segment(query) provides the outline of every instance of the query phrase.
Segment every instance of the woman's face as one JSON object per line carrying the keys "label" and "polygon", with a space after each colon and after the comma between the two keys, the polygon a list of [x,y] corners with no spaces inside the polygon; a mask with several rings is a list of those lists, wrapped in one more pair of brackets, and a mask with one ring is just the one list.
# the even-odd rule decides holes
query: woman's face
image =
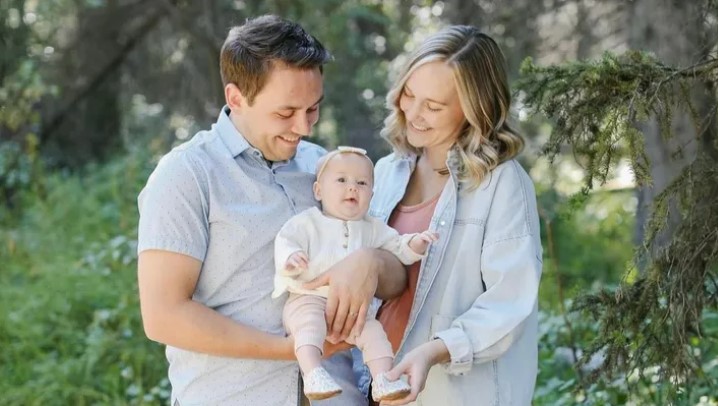
{"label": "woman's face", "polygon": [[461,108],[452,69],[441,61],[433,61],[425,64],[416,69],[408,78],[401,94],[399,106],[406,118],[408,144],[419,149],[448,149],[456,140],[466,118]]}

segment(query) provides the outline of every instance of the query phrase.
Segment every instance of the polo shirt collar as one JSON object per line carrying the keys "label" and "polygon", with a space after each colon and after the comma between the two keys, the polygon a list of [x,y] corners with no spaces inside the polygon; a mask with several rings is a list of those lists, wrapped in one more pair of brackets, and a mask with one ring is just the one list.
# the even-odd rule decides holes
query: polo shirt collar
{"label": "polo shirt collar", "polygon": [[252,148],[251,146],[241,133],[236,128],[229,117],[230,109],[226,104],[221,110],[215,125],[221,139],[229,150],[233,157],[236,157],[246,150]]}

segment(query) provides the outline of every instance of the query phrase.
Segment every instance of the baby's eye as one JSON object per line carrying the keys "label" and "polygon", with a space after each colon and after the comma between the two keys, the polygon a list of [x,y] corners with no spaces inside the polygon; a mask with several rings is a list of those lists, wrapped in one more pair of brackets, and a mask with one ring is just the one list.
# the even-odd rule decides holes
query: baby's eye
{"label": "baby's eye", "polygon": [[340,178],[337,178],[337,182],[344,183],[346,182],[346,178],[342,177],[338,177]]}
{"label": "baby's eye", "polygon": [[359,184],[357,185],[365,186],[369,183],[368,182],[361,180],[357,182]]}

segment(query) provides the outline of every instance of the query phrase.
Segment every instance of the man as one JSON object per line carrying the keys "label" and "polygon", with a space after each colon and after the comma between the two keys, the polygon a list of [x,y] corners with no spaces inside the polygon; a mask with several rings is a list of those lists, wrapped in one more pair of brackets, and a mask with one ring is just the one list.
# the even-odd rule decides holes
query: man
{"label": "man", "polygon": [[[295,23],[273,16],[262,16],[231,30],[222,48],[220,66],[227,104],[210,130],[200,132],[162,158],[139,197],[138,278],[141,308],[145,332],[150,339],[166,344],[173,405],[218,404],[288,405],[300,403],[299,376],[291,338],[286,338],[281,318],[285,298],[272,301],[274,237],[284,222],[293,215],[316,204],[312,191],[315,163],[325,150],[302,140],[317,121],[323,93],[322,67],[331,57],[320,43]],[[387,297],[399,294],[406,282],[402,266],[389,252],[366,249],[348,257],[307,287],[330,285],[327,319],[332,339],[345,339],[356,322],[361,327],[372,295]],[[348,351],[342,351],[324,364],[336,376],[345,390],[341,396],[321,404],[351,405],[367,403],[356,389]],[[326,345],[325,355],[347,347]]]}

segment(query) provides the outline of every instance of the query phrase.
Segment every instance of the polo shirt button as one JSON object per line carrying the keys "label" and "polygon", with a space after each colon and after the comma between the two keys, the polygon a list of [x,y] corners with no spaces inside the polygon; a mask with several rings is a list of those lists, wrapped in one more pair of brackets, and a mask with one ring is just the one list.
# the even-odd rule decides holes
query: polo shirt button
{"label": "polo shirt button", "polygon": [[445,221],[441,221],[440,224],[442,226],[446,225],[445,224]]}

